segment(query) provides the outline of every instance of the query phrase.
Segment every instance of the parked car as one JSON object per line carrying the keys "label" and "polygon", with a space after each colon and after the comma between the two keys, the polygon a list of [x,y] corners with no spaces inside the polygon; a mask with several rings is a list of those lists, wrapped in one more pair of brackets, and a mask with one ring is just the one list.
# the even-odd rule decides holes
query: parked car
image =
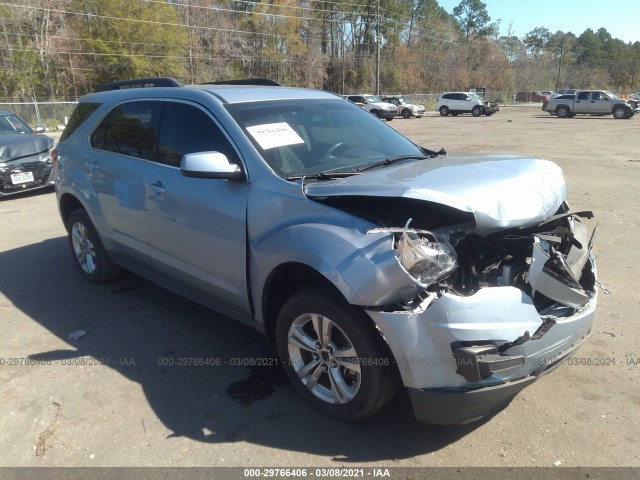
{"label": "parked car", "polygon": [[475,93],[469,92],[445,92],[440,97],[436,105],[436,110],[443,116],[451,115],[456,116],[463,113],[470,113],[476,117],[483,115],[490,116],[499,110],[499,105],[495,102],[486,101],[481,97]]}
{"label": "parked car", "polygon": [[81,98],[57,148],[56,191],[61,219],[67,230],[71,255],[80,275],[90,282],[107,282],[126,268],[176,292],[257,328],[273,343],[294,389],[318,410],[341,420],[360,420],[373,414],[393,396],[399,383],[408,390],[418,420],[433,423],[458,423],[477,419],[508,402],[513,396],[572,355],[592,331],[596,305],[596,273],[590,235],[581,219],[589,213],[572,213],[566,202],[566,188],[560,168],[550,161],[510,155],[449,154],[421,147],[350,102],[328,92],[275,86],[208,85],[134,88],[152,83],[146,79],[118,83]]}
{"label": "parked car", "polygon": [[621,99],[614,94],[608,91],[598,90],[584,90],[578,92],[576,95],[569,98],[563,98],[563,96],[553,98],[543,104],[542,110],[555,113],[558,118],[571,118],[577,114],[600,115],[612,115],[617,119],[629,119],[638,111],[637,104],[633,104],[629,101]]}
{"label": "parked car", "polygon": [[522,91],[517,93],[514,97],[514,102],[542,102],[549,99],[551,95],[548,95],[541,92],[533,91],[528,91],[526,92]]}
{"label": "parked car", "polygon": [[51,186],[53,181],[50,177],[52,165],[51,150],[54,143],[53,139],[42,134],[45,130],[43,126],[38,126],[33,130],[15,114],[7,110],[0,110],[0,197],[35,189]]}
{"label": "parked car", "polygon": [[404,118],[409,118],[414,117],[419,118],[424,116],[426,110],[424,105],[416,105],[410,102],[407,98],[400,96],[388,96],[381,99],[384,102],[392,104],[396,106],[397,110],[397,115],[401,116]]}
{"label": "parked car", "polygon": [[393,120],[397,114],[397,109],[395,105],[382,101],[378,96],[367,94],[360,94],[356,95],[350,94],[352,95],[344,95],[347,99],[380,118],[389,121]]}

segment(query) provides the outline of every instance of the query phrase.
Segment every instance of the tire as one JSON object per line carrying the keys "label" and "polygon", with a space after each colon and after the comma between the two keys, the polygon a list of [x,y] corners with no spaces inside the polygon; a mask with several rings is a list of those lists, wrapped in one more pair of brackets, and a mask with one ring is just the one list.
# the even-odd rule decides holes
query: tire
{"label": "tire", "polygon": [[618,119],[622,119],[629,118],[631,117],[627,117],[628,113],[627,109],[625,107],[619,106],[613,109],[612,113],[614,118]]}
{"label": "tire", "polygon": [[458,115],[458,113],[457,112],[453,112],[452,115],[452,116],[457,117]]}
{"label": "tire", "polygon": [[110,261],[97,232],[87,213],[84,209],[77,209],[70,214],[67,223],[67,228],[69,244],[74,262],[80,273],[83,278],[89,281],[97,283],[104,283],[117,277],[122,271],[121,267]]}
{"label": "tire", "polygon": [[412,114],[410,110],[408,109],[404,109],[401,114],[403,118],[407,119],[411,118]]}
{"label": "tire", "polygon": [[358,307],[350,305],[337,293],[328,288],[320,286],[311,286],[296,293],[285,303],[278,317],[276,328],[276,346],[285,371],[293,386],[300,395],[317,409],[327,415],[343,421],[354,421],[366,419],[375,413],[393,396],[398,386],[398,377],[385,344],[375,329],[369,317]]}
{"label": "tire", "polygon": [[474,106],[472,110],[472,114],[474,117],[478,117],[482,115],[482,108],[478,106]]}
{"label": "tire", "polygon": [[393,120],[393,117],[389,117],[391,118],[387,118],[385,119],[389,122]]}
{"label": "tire", "polygon": [[441,116],[448,116],[449,112],[449,108],[446,106],[441,106],[439,110]]}
{"label": "tire", "polygon": [[558,106],[556,109],[556,114],[558,118],[570,118],[570,114],[571,114],[569,107],[562,105],[563,106]]}
{"label": "tire", "polygon": [[380,110],[376,110],[371,112],[372,113],[378,117],[379,119],[383,119],[385,118],[384,113]]}
{"label": "tire", "polygon": [[494,112],[486,112],[486,114],[484,114],[488,117],[492,115],[493,115]]}

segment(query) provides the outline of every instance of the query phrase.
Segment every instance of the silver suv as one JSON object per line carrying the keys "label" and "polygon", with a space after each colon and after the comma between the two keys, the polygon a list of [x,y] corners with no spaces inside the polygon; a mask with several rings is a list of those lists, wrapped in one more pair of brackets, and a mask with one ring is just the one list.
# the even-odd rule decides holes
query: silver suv
{"label": "silver suv", "polygon": [[497,408],[575,351],[591,333],[596,304],[596,276],[590,236],[581,218],[590,213],[572,213],[566,203],[566,188],[560,168],[547,160],[501,155],[449,155],[420,147],[362,109],[336,95],[315,90],[259,85],[205,85],[185,87],[174,81],[147,80],[115,83],[101,92],[82,97],[57,148],[56,189],[60,214],[67,230],[71,255],[81,276],[92,282],[106,282],[126,268],[174,291],[261,330],[276,347],[283,368],[299,394],[319,410],[338,419],[357,420],[371,416],[391,398],[400,383],[409,391],[417,419],[432,423],[460,423],[478,418]]}
{"label": "silver suv", "polygon": [[486,101],[476,93],[472,92],[445,92],[440,97],[436,105],[436,109],[442,117],[450,115],[455,116],[464,113],[471,113],[475,118],[483,115],[490,116],[499,110],[499,105],[495,102]]}

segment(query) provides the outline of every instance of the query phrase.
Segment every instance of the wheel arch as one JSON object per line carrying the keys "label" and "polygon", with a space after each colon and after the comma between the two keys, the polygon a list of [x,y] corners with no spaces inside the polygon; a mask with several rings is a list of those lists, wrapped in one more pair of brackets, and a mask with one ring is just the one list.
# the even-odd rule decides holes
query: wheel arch
{"label": "wheel arch", "polygon": [[68,220],[72,212],[78,209],[82,209],[87,210],[77,197],[70,193],[64,193],[60,198],[58,203],[59,205],[59,211],[64,225],[67,226]]}
{"label": "wheel arch", "polygon": [[261,302],[264,330],[266,337],[270,343],[275,343],[275,328],[279,312],[286,301],[297,292],[313,285],[321,285],[326,288],[332,289],[338,296],[344,297],[338,288],[320,272],[308,265],[298,262],[288,262],[278,266],[270,272],[265,282],[262,294]]}

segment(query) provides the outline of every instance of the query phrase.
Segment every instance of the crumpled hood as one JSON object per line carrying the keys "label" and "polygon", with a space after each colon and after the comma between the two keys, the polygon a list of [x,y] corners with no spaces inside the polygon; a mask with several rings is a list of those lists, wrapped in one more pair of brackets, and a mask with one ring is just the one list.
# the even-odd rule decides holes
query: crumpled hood
{"label": "crumpled hood", "polygon": [[[477,234],[484,236],[507,228],[532,226],[554,215],[566,197],[566,186],[560,167],[550,161],[509,155],[470,155],[461,154],[442,156],[427,160],[412,161],[374,169],[352,176],[335,180],[318,182],[305,185],[305,194],[310,197],[350,196],[403,197],[427,201],[445,205],[474,214]],[[407,219],[397,219],[401,223]]]}
{"label": "crumpled hood", "polygon": [[11,134],[9,135],[0,135],[0,162],[7,162],[19,158],[40,153],[50,149],[53,145],[53,139],[44,135],[34,134]]}

